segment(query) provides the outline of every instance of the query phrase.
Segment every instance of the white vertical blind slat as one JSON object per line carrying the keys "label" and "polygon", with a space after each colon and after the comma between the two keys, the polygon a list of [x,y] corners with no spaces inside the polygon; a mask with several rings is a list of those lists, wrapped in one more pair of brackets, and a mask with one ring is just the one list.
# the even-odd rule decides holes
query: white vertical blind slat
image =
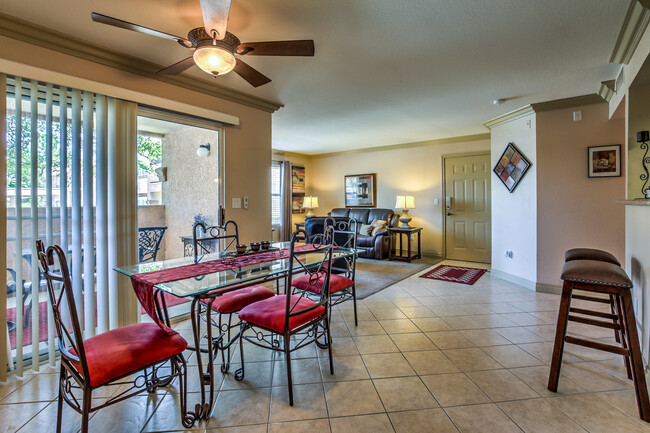
{"label": "white vertical blind slat", "polygon": [[[83,210],[83,277],[84,295],[83,299],[84,307],[84,333],[86,339],[95,335],[95,319],[94,272],[94,233],[93,210],[93,180],[94,176],[93,163],[93,94],[88,92],[83,92],[82,112],[83,116]],[[81,297],[76,301],[81,302]]]}
{"label": "white vertical blind slat", "polygon": [[30,174],[31,192],[30,196],[31,210],[31,239],[30,243],[31,251],[31,306],[32,352],[32,370],[38,373],[39,369],[38,355],[39,357],[39,330],[40,320],[39,316],[40,308],[39,299],[40,277],[37,259],[36,241],[38,237],[38,185],[39,183],[38,174],[38,84],[34,79],[30,83],[30,138],[31,144],[30,148],[31,164]]}
{"label": "white vertical blind slat", "polygon": [[[108,98],[107,109],[107,187],[107,231],[108,239],[115,240],[117,237],[117,202],[116,179],[118,155],[117,154],[117,123],[118,125],[116,100],[113,98]],[[116,329],[119,325],[118,310],[118,277],[116,272],[109,272],[108,280],[109,312],[109,329]],[[109,269],[114,269],[117,265],[117,245],[115,241],[110,241],[107,247],[107,257]]]}
{"label": "white vertical blind slat", "polygon": [[72,283],[76,304],[77,314],[79,318],[82,329],[84,318],[82,297],[83,293],[82,270],[82,237],[81,239],[82,227],[81,180],[81,162],[82,158],[81,151],[81,92],[76,89],[72,91],[72,113],[71,118],[72,122],[71,165],[72,207],[72,255],[71,259],[72,265]]}
{"label": "white vertical blind slat", "polygon": [[[46,245],[53,245],[53,200],[52,196],[53,188],[52,182],[53,170],[53,88],[52,84],[46,84],[46,162],[45,177],[46,199]],[[49,296],[47,296],[47,320],[48,342],[48,362],[51,367],[55,366],[56,356],[54,342],[54,319],[52,309],[52,304]]]}
{"label": "white vertical blind slat", "polygon": [[97,295],[98,333],[109,331],[109,307],[108,276],[109,272],[107,248],[108,244],[107,209],[107,106],[106,97],[102,95],[96,95],[96,102],[96,225],[96,247]]}
{"label": "white vertical blind slat", "polygon": [[60,89],[59,107],[60,135],[59,141],[60,159],[60,183],[59,187],[60,197],[60,240],[63,251],[67,254],[69,241],[68,238],[68,215],[67,184],[68,186],[67,174],[68,132],[67,128],[68,122],[67,103],[68,95],[68,91],[65,87]]}
{"label": "white vertical blind slat", "polygon": [[23,100],[22,95],[22,80],[16,77],[15,92],[16,113],[15,116],[15,144],[16,184],[15,188],[16,206],[16,227],[15,257],[16,287],[15,295],[16,301],[16,370],[19,377],[23,377],[23,315],[22,300],[23,296],[22,275],[22,261],[21,257],[22,253],[22,104]]}

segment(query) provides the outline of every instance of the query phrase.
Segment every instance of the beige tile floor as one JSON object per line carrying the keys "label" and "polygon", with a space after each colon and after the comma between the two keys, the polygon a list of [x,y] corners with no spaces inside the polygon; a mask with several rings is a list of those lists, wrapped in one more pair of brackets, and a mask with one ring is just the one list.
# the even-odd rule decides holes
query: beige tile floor
{"label": "beige tile floor", "polygon": [[[193,431],[230,433],[253,432],[409,432],[627,432],[650,431],[650,424],[638,420],[632,382],[627,380],[621,357],[567,344],[558,394],[546,389],[559,296],[532,292],[486,274],[473,286],[463,285],[412,277],[359,302],[360,326],[354,327],[351,303],[337,308],[332,317],[335,375],[329,375],[327,352],[313,347],[302,349],[292,359],[296,406],[288,407],[284,359],[280,356],[246,345],[247,378],[239,383],[230,375],[220,378],[215,408],[209,421],[200,423]],[[56,378],[54,369],[0,386],[0,432],[53,432],[56,415]],[[159,432],[184,431],[180,423],[176,390],[160,390],[157,395],[137,397],[100,411],[91,418],[91,432]],[[608,341],[614,340],[608,332],[570,324],[570,333]],[[66,409],[66,432],[78,432],[80,416]],[[193,355],[188,354],[190,390],[197,391]],[[190,324],[185,321],[176,327],[189,340]],[[189,403],[197,402],[198,394],[190,393]],[[233,355],[234,368],[238,368],[239,355]]]}

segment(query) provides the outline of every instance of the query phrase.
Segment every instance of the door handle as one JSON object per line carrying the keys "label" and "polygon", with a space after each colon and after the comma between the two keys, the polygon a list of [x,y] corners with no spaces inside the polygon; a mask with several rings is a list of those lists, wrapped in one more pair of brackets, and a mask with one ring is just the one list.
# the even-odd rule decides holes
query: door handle
{"label": "door handle", "polygon": [[446,213],[447,216],[450,216],[455,215],[453,213],[449,212]]}

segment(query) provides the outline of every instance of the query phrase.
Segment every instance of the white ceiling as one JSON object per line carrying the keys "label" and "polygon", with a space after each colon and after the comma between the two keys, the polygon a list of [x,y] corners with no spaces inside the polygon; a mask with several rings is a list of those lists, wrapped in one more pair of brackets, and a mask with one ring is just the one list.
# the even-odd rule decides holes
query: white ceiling
{"label": "white ceiling", "polygon": [[[482,122],[529,103],[595,93],[601,81],[614,78],[620,66],[606,63],[623,18],[628,0],[246,0],[233,0],[228,28],[243,41],[315,39],[315,58],[249,57],[245,60],[274,81],[255,90],[234,73],[216,79],[220,84],[286,105],[273,115],[273,147],[279,150],[320,153],[444,138],[488,132]],[[202,25],[199,0],[3,0],[0,11],[104,46],[166,66],[188,57],[188,52],[173,42],[95,23],[90,20],[91,10],[184,37],[189,29]],[[207,80],[214,80],[195,67],[186,73]],[[505,104],[494,106],[493,99],[506,98]]]}

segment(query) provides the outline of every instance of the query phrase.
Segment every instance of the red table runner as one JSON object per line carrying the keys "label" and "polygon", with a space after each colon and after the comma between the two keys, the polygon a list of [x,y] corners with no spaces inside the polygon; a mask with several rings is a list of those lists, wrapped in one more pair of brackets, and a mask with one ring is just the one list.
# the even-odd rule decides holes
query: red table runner
{"label": "red table runner", "polygon": [[[150,272],[132,275],[131,279],[134,290],[139,301],[147,313],[163,330],[168,336],[176,333],[164,323],[158,315],[155,307],[153,287],[157,284],[165,283],[232,269],[289,257],[289,248],[285,249],[229,258],[214,260]],[[316,248],[314,245],[300,245],[295,248],[296,251],[303,251]]]}

